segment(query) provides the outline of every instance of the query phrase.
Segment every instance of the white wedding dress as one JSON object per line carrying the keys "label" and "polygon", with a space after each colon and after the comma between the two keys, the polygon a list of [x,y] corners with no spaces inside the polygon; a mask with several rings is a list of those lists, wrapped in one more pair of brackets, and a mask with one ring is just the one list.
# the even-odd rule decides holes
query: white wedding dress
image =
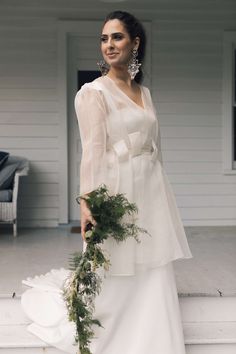
{"label": "white wedding dress", "polygon": [[[127,198],[138,205],[138,224],[148,230],[151,236],[141,235],[141,244],[131,238],[121,244],[107,239],[102,246],[109,254],[112,265],[103,280],[101,293],[96,297],[94,317],[100,320],[104,328],[94,326],[95,334],[90,347],[92,354],[185,354],[184,338],[173,266],[173,260],[180,258],[192,258],[173,192],[163,168],[160,141],[160,132],[156,113],[148,88],[140,85],[142,95],[143,107],[136,104],[106,75],[83,86],[76,96],[75,105],[78,119],[83,150],[80,172],[80,195],[87,193],[103,183],[107,184],[111,193],[126,193]],[[77,348],[74,344],[75,327],[73,323],[68,321],[66,308],[62,295],[63,282],[69,274],[68,269],[53,269],[47,274],[23,280],[24,284],[31,287],[22,294],[22,307],[32,321],[27,330],[65,353],[77,354]]]}

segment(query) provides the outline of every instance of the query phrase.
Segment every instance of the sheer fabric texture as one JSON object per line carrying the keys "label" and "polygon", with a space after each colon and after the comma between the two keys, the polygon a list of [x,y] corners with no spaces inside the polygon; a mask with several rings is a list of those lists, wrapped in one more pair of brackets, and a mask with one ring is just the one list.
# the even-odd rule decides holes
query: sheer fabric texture
{"label": "sheer fabric texture", "polygon": [[80,133],[82,148],[82,155],[80,169],[80,195],[83,195],[92,191],[100,184],[104,182],[103,164],[106,157],[106,145],[107,141],[106,122],[106,108],[101,91],[91,89],[86,90],[82,90],[79,95],[76,96],[75,107],[77,114],[81,117],[80,122]]}
{"label": "sheer fabric texture", "polygon": [[147,229],[151,236],[145,235],[140,235],[142,242],[139,244],[132,238],[120,244],[108,238],[101,247],[108,252],[112,263],[108,275],[134,275],[136,271],[154,268],[179,258],[193,258],[189,247],[172,188],[164,169],[162,158],[160,129],[155,108],[153,104],[150,92],[147,87],[140,85],[143,104],[143,108],[130,99],[117,85],[113,80],[105,76],[97,79],[90,83],[83,85],[75,97],[75,104],[82,144],[82,158],[80,170],[80,195],[84,195],[97,188],[103,183],[107,185],[111,194],[120,192],[125,194],[129,201],[136,203],[139,210],[136,221],[139,226]]}

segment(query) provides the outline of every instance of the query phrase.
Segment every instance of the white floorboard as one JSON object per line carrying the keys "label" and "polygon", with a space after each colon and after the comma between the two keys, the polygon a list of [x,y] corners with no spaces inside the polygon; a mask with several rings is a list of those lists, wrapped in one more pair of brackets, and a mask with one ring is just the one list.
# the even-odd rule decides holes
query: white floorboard
{"label": "white floorboard", "polygon": [[[174,268],[179,296],[236,296],[236,226],[230,227],[186,227],[187,238],[193,255],[193,259],[181,259],[174,261]],[[20,229],[18,238],[13,238],[11,228],[0,229],[0,295],[11,295],[15,293],[19,296],[26,288],[21,286],[21,280],[29,276],[46,273],[52,268],[68,267],[68,259],[70,254],[77,250],[81,250],[82,246],[81,237],[79,234],[72,234],[69,227],[58,227],[60,228],[36,229]]]}

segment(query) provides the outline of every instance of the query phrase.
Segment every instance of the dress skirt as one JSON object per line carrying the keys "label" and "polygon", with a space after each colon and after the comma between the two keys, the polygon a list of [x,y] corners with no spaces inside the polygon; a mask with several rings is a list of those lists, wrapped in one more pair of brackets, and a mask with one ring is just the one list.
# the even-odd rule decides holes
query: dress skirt
{"label": "dress skirt", "polygon": [[[101,293],[96,297],[94,317],[100,320],[103,327],[94,326],[95,335],[90,345],[91,353],[96,354],[186,354],[185,350],[183,330],[175,276],[172,261],[159,267],[139,272],[132,276],[114,276],[103,278]],[[75,327],[73,323],[68,321],[66,307],[62,295],[62,284],[70,272],[62,268],[34,278],[29,278],[22,282],[31,287],[22,294],[22,306],[26,314],[32,322],[28,327],[29,331],[47,343],[59,349],[64,353],[77,354],[77,348],[74,344]]]}

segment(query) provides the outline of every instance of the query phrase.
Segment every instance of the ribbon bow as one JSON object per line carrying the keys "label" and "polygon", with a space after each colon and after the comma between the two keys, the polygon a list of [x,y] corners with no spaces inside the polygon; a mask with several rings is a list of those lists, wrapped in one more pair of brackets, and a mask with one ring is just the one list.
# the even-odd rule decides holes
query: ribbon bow
{"label": "ribbon bow", "polygon": [[128,136],[129,139],[128,142],[124,139],[122,139],[112,144],[113,150],[115,153],[115,160],[113,155],[113,163],[109,165],[114,168],[114,161],[115,163],[116,173],[114,170],[114,175],[116,180],[115,187],[115,193],[118,193],[119,188],[120,176],[120,165],[122,162],[122,168],[125,169],[125,173],[123,172],[126,179],[126,184],[127,188],[130,192],[129,198],[131,199],[133,194],[133,167],[132,163],[130,159],[135,156],[140,155],[145,152],[150,152],[151,157],[150,158],[151,162],[155,162],[158,156],[158,149],[155,142],[153,138],[152,139],[150,145],[144,147],[142,141],[141,134],[138,130],[137,132],[129,133]]}

